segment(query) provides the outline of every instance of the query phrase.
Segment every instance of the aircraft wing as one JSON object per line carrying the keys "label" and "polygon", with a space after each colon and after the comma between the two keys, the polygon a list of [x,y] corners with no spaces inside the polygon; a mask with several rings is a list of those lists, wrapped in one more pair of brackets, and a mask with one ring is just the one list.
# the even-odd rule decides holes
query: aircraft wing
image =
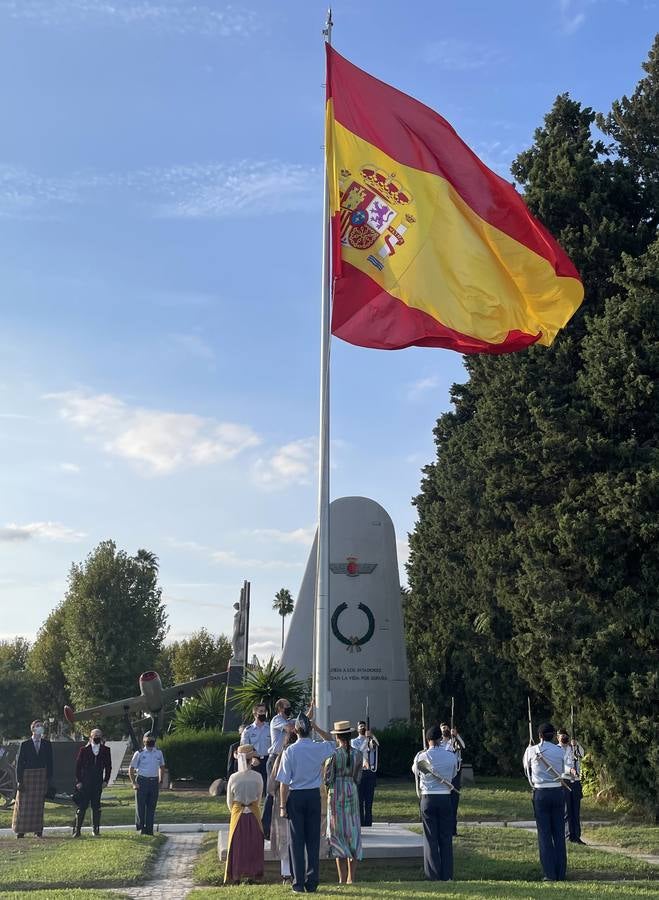
{"label": "aircraft wing", "polygon": [[211,682],[222,683],[226,683],[227,676],[227,672],[202,677],[189,682],[177,684],[162,691],[163,701],[166,703],[181,697],[191,696],[198,692],[202,687]]}
{"label": "aircraft wing", "polygon": [[114,716],[123,714],[126,711],[131,711],[144,708],[144,697],[140,695],[112,702],[81,710],[75,710],[69,706],[65,706],[64,713],[67,720],[71,723],[81,720],[85,720],[99,716]]}

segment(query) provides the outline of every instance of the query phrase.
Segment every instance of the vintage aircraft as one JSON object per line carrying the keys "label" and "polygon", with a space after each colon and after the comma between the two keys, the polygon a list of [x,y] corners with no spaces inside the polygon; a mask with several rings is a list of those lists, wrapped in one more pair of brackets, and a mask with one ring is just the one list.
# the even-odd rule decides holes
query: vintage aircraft
{"label": "vintage aircraft", "polygon": [[162,731],[166,704],[175,701],[180,702],[185,697],[194,695],[204,686],[211,682],[226,683],[227,672],[210,675],[164,689],[159,674],[154,671],[148,671],[141,674],[139,678],[140,695],[103,704],[82,710],[75,710],[69,706],[64,706],[64,714],[68,722],[73,724],[77,721],[85,721],[100,717],[123,716],[134,740],[129,718],[130,712],[141,712],[152,719],[151,730],[157,733]]}

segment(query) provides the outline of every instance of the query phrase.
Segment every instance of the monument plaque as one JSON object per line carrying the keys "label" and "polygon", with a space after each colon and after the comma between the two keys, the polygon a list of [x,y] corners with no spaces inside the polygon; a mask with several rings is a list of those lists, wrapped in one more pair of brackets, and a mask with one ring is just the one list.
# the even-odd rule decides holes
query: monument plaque
{"label": "monument plaque", "polygon": [[[347,497],[334,500],[330,506],[330,682],[331,700],[330,719],[350,719],[353,724],[364,716],[367,695],[369,699],[371,725],[384,728],[392,718],[409,719],[409,689],[395,535],[392,521],[384,509],[374,501],[364,497]],[[299,678],[307,679],[313,671],[314,611],[317,549],[314,540],[291,622],[282,657],[284,666],[295,670]]]}

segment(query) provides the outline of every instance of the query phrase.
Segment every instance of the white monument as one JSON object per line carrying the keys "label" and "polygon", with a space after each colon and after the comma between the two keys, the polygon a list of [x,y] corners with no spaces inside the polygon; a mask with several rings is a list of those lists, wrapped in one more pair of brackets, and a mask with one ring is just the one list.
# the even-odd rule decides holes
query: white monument
{"label": "white monument", "polygon": [[[354,724],[365,717],[366,701],[368,696],[371,726],[383,728],[393,719],[409,719],[409,688],[395,534],[392,521],[384,509],[374,501],[364,497],[347,497],[334,500],[330,506],[330,683],[331,699],[330,720],[349,719]],[[314,614],[317,544],[314,540],[290,625],[282,657],[283,666],[296,670],[298,678],[306,680],[313,672]]]}

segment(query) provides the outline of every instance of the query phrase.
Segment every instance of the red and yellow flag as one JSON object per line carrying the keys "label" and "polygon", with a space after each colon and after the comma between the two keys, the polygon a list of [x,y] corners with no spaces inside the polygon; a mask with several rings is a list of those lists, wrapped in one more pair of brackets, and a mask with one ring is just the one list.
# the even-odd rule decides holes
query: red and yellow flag
{"label": "red and yellow flag", "polygon": [[463,353],[504,353],[520,350],[534,343],[550,345],[558,330],[563,328],[583,300],[583,287],[576,269],[553,237],[531,214],[513,186],[486,167],[441,116],[419,102],[360,70],[328,46],[326,135],[332,221],[333,300],[332,333],[353,344],[380,349],[397,349],[413,345],[450,348]]}

